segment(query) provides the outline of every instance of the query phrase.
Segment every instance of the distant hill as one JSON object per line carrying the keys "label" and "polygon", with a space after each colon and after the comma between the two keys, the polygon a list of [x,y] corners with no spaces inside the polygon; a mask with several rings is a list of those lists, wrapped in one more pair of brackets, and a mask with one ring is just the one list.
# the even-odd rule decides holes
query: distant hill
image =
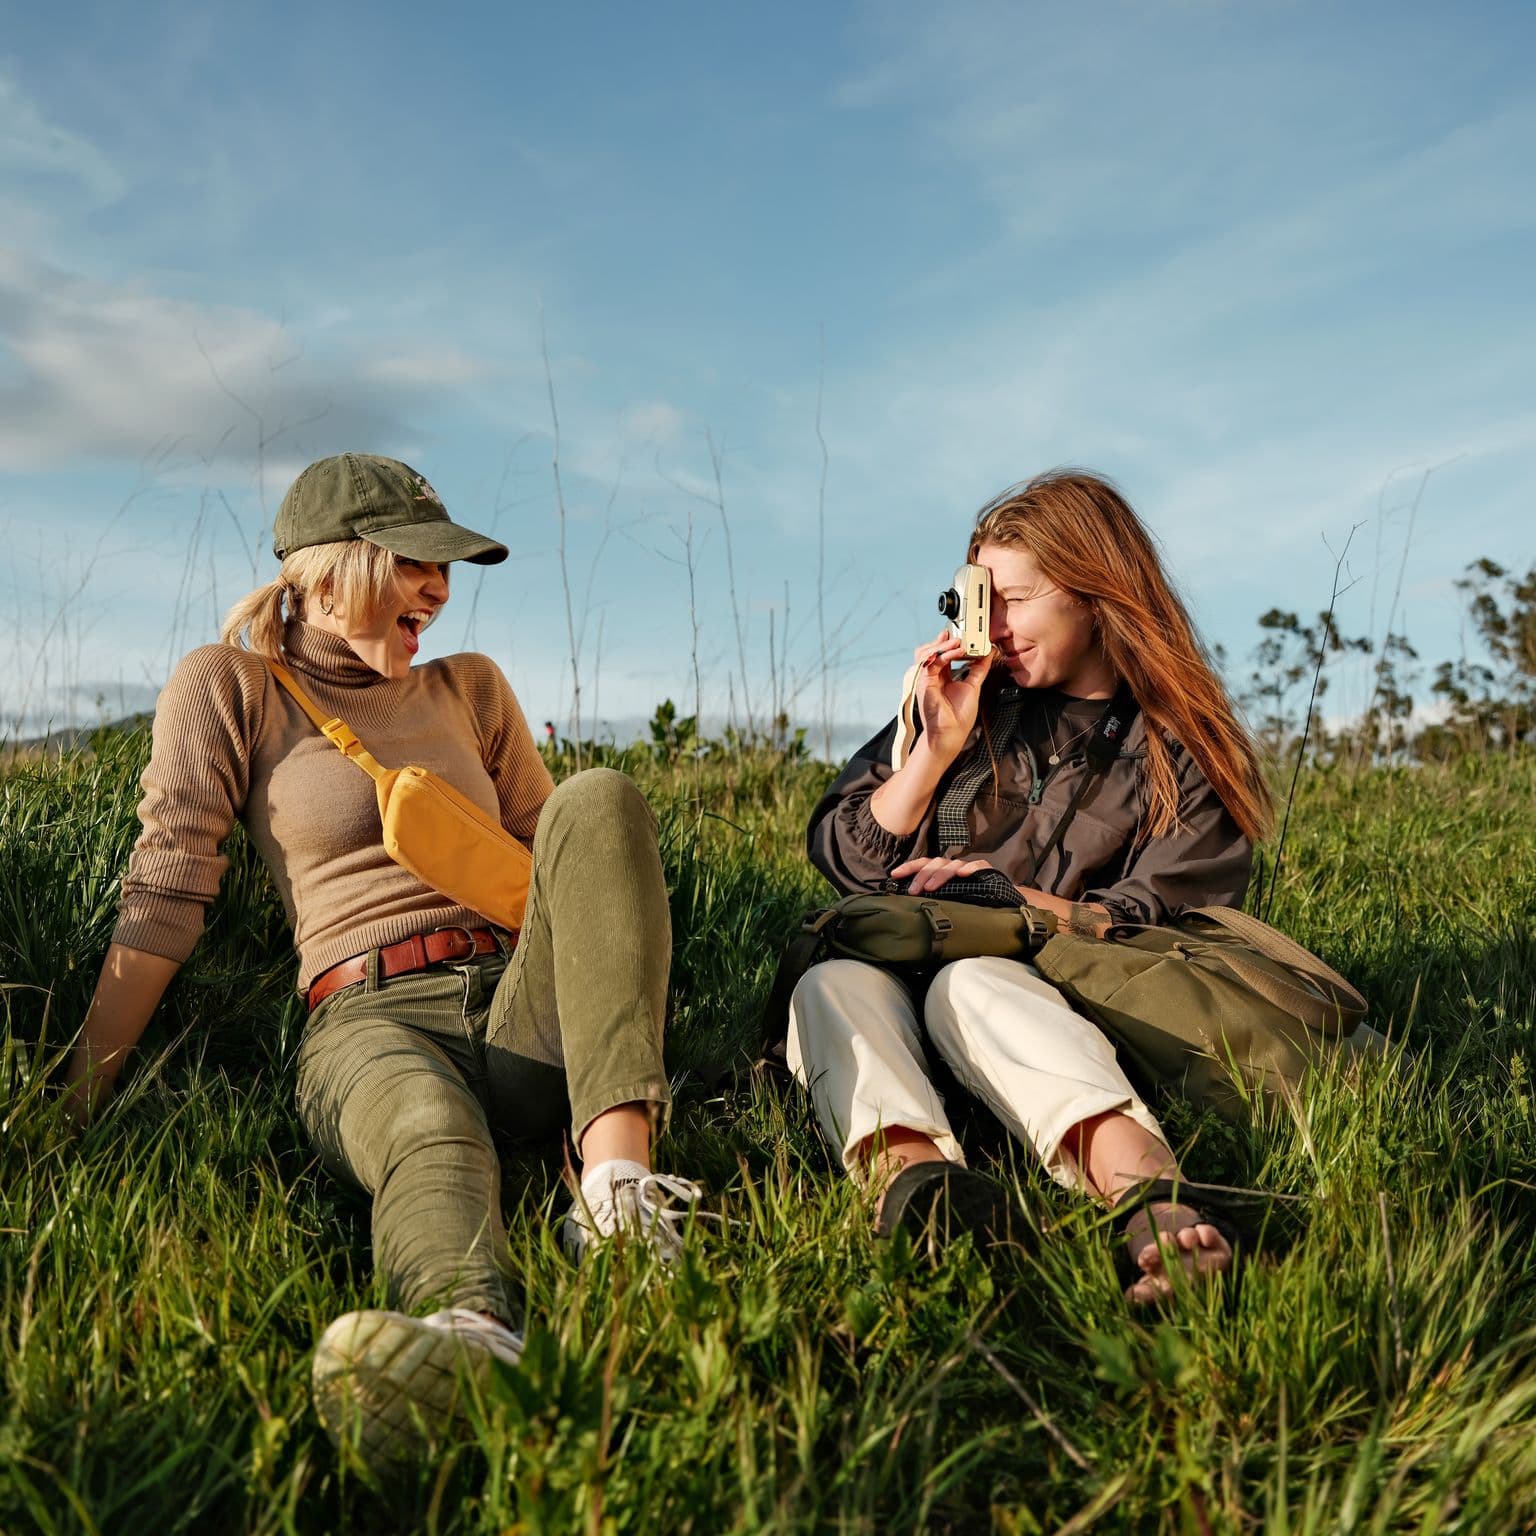
{"label": "distant hill", "polygon": [[0,742],[0,752],[13,756],[79,751],[88,748],[93,737],[100,731],[126,732],[147,724],[153,719],[153,711],[146,709],[113,721],[99,722],[93,725],[63,728],[51,731],[43,736],[7,743]]}

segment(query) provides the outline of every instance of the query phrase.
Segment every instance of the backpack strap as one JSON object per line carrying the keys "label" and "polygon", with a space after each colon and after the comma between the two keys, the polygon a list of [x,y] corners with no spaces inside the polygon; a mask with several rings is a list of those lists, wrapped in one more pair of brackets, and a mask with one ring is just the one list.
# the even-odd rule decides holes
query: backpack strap
{"label": "backpack strap", "polygon": [[1031,866],[1028,876],[1021,883],[1026,886],[1032,885],[1040,868],[1061,843],[1088,791],[1118,758],[1124,742],[1139,711],[1139,707],[1128,685],[1122,681],[1095,726],[1085,748],[1087,771],[1080,780],[1069,802]]}
{"label": "backpack strap", "polygon": [[338,717],[324,715],[300,686],[289,669],[283,664],[268,658],[267,663],[279,683],[295,700],[314,725],[346,757],[377,781],[385,777],[387,772],[363,746],[345,722]]}
{"label": "backpack strap", "polygon": [[1183,916],[1202,918],[1229,932],[1294,975],[1295,981],[1288,981],[1248,962],[1239,951],[1223,951],[1221,961],[1255,992],[1313,1029],[1326,1030],[1336,1026],[1356,1024],[1364,1018],[1369,1006],[1361,993],[1334,969],[1281,932],[1246,913],[1227,907],[1190,908]]}

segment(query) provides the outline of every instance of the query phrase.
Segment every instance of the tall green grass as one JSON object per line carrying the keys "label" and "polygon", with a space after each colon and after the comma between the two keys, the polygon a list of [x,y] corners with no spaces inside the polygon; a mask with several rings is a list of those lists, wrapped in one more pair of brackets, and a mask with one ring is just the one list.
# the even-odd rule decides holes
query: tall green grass
{"label": "tall green grass", "polygon": [[44,1084],[83,1009],[110,931],[146,743],[108,735],[91,755],[15,767],[0,780],[0,1321],[0,1531],[273,1531],[1518,1531],[1536,1528],[1536,977],[1535,767],[1527,758],[1308,779],[1298,807],[1271,918],[1358,980],[1407,1056],[1319,1074],[1293,1104],[1256,1109],[1240,1128],[1166,1107],[1191,1175],[1289,1196],[1249,1213],[1263,1251],[1233,1279],[1167,1313],[1132,1315],[1116,1293],[1104,1220],[1044,1182],[979,1113],[966,1133],[982,1161],[1015,1186],[1039,1239],[986,1260],[963,1241],[938,1256],[871,1241],[863,1198],[832,1170],[795,1097],[770,1082],[712,1090],[698,1070],[750,1047],[778,936],[821,893],[801,854],[804,819],[827,774],[813,765],[748,758],[673,770],[626,758],[660,815],[676,935],[672,1059],[679,1099],[663,1165],[704,1178],[731,1228],[703,1231],[678,1274],[660,1278],[637,1253],[607,1254],[577,1271],[560,1256],[551,1218],[564,1201],[555,1163],[533,1149],[508,1153],[505,1202],[530,1333],[523,1368],[497,1377],[476,1421],[427,1448],[411,1478],[381,1490],[329,1448],[308,1406],[309,1351],[336,1313],[383,1299],[371,1274],[366,1207],[317,1169],[290,1107],[301,1019],[281,916],[250,851],[239,842],[206,939],[182,973],[119,1099],[80,1139],[68,1136]]}

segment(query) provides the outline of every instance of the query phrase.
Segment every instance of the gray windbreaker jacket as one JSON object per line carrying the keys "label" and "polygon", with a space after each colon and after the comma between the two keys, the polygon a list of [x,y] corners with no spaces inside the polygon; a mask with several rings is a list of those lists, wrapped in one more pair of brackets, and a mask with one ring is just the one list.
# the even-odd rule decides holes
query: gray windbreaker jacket
{"label": "gray windbreaker jacket", "polygon": [[[1080,744],[1053,769],[1037,730],[1025,729],[997,761],[997,790],[986,784],[969,812],[970,838],[965,854],[986,858],[1014,882],[1076,901],[1101,902],[1117,921],[1154,924],[1174,919],[1189,907],[1240,904],[1249,883],[1252,849],[1192,758],[1172,744],[1180,788],[1179,825],[1172,833],[1150,840],[1139,835],[1147,809],[1145,720],[1138,714],[1117,761],[1088,792],[1062,842],[1037,871],[1033,866],[1088,766]],[[947,852],[935,845],[934,808],[951,778],[972,753],[987,751],[979,729],[941,783],[921,825],[908,837],[895,836],[876,823],[868,805],[874,792],[891,774],[890,753],[896,727],[894,720],[851,759],[813,811],[807,834],[809,859],[842,894],[881,889],[890,869],[910,858]],[[1071,724],[1096,716],[1103,705],[1071,700],[1061,718]]]}

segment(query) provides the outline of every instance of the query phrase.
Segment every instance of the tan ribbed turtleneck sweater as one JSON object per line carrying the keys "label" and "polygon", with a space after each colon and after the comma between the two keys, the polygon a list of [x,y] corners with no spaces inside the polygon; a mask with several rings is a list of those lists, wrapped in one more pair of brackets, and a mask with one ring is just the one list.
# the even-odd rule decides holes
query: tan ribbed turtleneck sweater
{"label": "tan ribbed turtleneck sweater", "polygon": [[[219,849],[238,817],[268,867],[283,901],[299,955],[299,989],[339,960],[441,925],[485,926],[485,917],[456,905],[389,859],[384,851],[373,781],[322,737],[257,655],[217,643],[194,650],[181,662],[158,699],[139,815],[144,828],[129,861],[114,942],[181,962],[192,952],[227,862]],[[530,845],[541,807],[554,786],[506,679],[489,657],[463,653],[414,667],[401,679],[386,679],[366,665],[343,640],[297,620],[286,627],[286,660],[319,708],[341,717],[385,766],[419,765],[439,774]]]}

